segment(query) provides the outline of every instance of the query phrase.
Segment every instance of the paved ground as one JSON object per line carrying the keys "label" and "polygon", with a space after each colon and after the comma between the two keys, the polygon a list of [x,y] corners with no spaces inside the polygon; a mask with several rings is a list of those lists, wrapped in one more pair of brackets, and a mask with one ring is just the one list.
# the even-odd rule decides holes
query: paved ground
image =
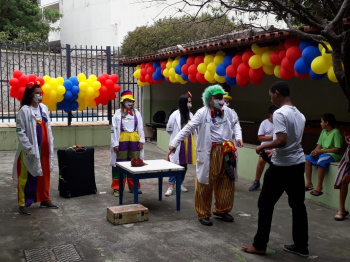
{"label": "paved ground", "polygon": [[[260,192],[248,192],[249,181],[241,180],[236,185],[235,205],[231,213],[235,218],[235,223],[227,223],[213,217],[214,226],[207,228],[198,222],[194,206],[195,173],[193,166],[189,168],[184,185],[189,188],[189,192],[181,194],[181,211],[176,211],[175,195],[158,202],[157,179],[141,180],[143,194],[139,198],[140,203],[149,208],[149,221],[137,223],[114,226],[106,220],[106,207],[118,205],[117,198],[113,197],[110,187],[111,174],[109,165],[109,152],[107,147],[96,147],[95,152],[95,171],[98,194],[68,199],[60,197],[57,190],[58,180],[57,158],[54,172],[52,174],[51,199],[60,206],[57,210],[40,209],[38,203],[31,206],[32,216],[25,216],[18,214],[16,183],[10,176],[15,151],[0,151],[0,248],[0,262],[25,261],[89,261],[93,262],[130,261],[296,261],[348,261],[350,254],[349,235],[350,219],[340,222],[334,221],[335,210],[307,202],[309,219],[310,247],[311,257],[306,259],[282,251],[283,244],[291,244],[291,212],[285,194],[276,205],[269,245],[276,253],[272,255],[258,256],[245,253],[240,250],[240,243],[251,243],[257,227],[257,199]],[[151,143],[146,143],[146,159],[166,159],[166,154]],[[125,193],[125,204],[133,203],[132,194]],[[163,194],[168,185],[164,179]]]}

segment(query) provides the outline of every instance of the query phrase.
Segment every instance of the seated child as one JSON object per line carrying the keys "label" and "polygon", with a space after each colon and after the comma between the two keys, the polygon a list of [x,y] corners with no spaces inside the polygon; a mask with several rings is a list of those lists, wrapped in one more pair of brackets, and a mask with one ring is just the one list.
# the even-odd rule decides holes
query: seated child
{"label": "seated child", "polygon": [[[341,156],[340,152],[342,145],[343,140],[339,130],[334,127],[336,122],[335,115],[327,113],[329,114],[324,114],[321,118],[321,123],[322,131],[320,136],[318,140],[316,148],[306,158],[305,168],[306,180],[305,190],[308,191],[312,190],[310,194],[314,196],[320,196],[324,193],[322,192],[323,186],[323,181],[326,173],[329,169],[329,164],[340,160],[342,156]],[[317,187],[313,190],[312,178],[311,180],[312,172],[312,166],[314,165],[318,167],[318,180]]]}

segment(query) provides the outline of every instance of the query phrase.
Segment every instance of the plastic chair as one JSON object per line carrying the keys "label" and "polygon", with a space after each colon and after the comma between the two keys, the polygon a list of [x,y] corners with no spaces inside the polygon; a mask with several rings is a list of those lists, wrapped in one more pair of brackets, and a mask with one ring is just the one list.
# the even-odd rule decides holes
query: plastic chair
{"label": "plastic chair", "polygon": [[166,115],[165,111],[157,111],[153,116],[152,120],[153,120],[154,123],[147,123],[146,125],[147,127],[151,127],[153,130],[153,137],[150,139],[152,140],[156,140],[156,134],[157,128],[166,128],[166,122],[165,124]]}

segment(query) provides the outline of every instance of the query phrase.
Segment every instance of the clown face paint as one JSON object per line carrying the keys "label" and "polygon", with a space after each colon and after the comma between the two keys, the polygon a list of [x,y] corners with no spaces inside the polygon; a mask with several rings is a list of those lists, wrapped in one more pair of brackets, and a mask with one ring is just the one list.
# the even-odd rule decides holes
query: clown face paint
{"label": "clown face paint", "polygon": [[227,101],[225,101],[225,106],[229,107],[230,103]]}
{"label": "clown face paint", "polygon": [[134,106],[134,102],[132,101],[125,101],[124,104],[125,108],[130,109],[132,109]]}
{"label": "clown face paint", "polygon": [[188,109],[191,109],[192,108],[192,104],[193,103],[189,102],[187,104]]}
{"label": "clown face paint", "polygon": [[223,98],[221,99],[214,99],[213,102],[213,106],[217,109],[221,110],[225,103]]}
{"label": "clown face paint", "polygon": [[41,102],[43,97],[42,98],[41,94],[34,94],[34,96],[33,101],[37,103],[40,103]]}

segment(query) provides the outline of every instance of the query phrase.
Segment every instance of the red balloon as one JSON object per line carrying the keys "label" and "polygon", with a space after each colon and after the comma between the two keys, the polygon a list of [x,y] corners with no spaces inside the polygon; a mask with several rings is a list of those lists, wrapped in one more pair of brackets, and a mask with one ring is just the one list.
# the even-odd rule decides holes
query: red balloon
{"label": "red balloon", "polygon": [[139,81],[140,80],[142,82],[146,82],[145,77],[145,75],[140,75]]}
{"label": "red balloon", "polygon": [[243,77],[248,78],[249,76],[249,71],[250,67],[246,64],[245,63],[241,63],[238,67],[237,70],[237,74],[238,72],[237,76],[239,74]]}
{"label": "red balloon", "polygon": [[13,73],[13,77],[16,78],[20,78],[21,75],[22,77],[22,72],[19,70],[15,70]]}
{"label": "red balloon", "polygon": [[109,90],[109,88],[113,88],[114,84],[114,83],[111,79],[107,79],[105,83],[106,86]]}
{"label": "red balloon", "polygon": [[140,67],[141,69],[145,68],[146,64],[145,63],[141,63]]}
{"label": "red balloon", "polygon": [[287,70],[283,67],[281,67],[280,70],[280,72],[279,72],[282,79],[288,80],[292,78],[293,78],[294,74],[294,69],[290,71],[291,70]]}
{"label": "red balloon", "polygon": [[146,65],[145,67],[147,68],[152,67],[153,67],[153,62],[151,61],[149,61]]}
{"label": "red balloon", "polygon": [[120,90],[120,86],[118,84],[114,84],[114,92],[119,92]]}
{"label": "red balloon", "polygon": [[249,75],[251,83],[255,84],[251,81],[253,81],[257,82],[256,81],[261,79],[261,82],[264,74],[264,72],[262,68],[262,67],[258,69],[254,69],[250,68],[249,71]]}
{"label": "red balloon", "polygon": [[170,81],[169,77],[164,78],[166,79],[166,81],[170,82]]}
{"label": "red balloon", "polygon": [[280,51],[275,51],[271,53],[269,58],[270,62],[274,65],[280,65],[282,60],[279,56]]}
{"label": "red balloon", "polygon": [[110,77],[107,73],[106,73],[101,74],[104,76],[106,80],[111,78]]}
{"label": "red balloon", "polygon": [[237,68],[242,62],[242,56],[237,54],[232,58],[232,65],[233,65],[236,70]]}
{"label": "red balloon", "polygon": [[204,56],[197,56],[195,59],[194,63],[198,66],[200,64],[204,62]]}
{"label": "red balloon", "polygon": [[190,65],[195,63],[195,59],[196,57],[192,55],[190,55],[187,60],[186,63],[186,64],[190,66]]}
{"label": "red balloon", "polygon": [[278,49],[281,50],[285,50],[284,43],[281,43],[278,45]]}
{"label": "red balloon", "polygon": [[142,68],[140,74],[141,72],[141,76],[146,76],[147,72],[147,69],[146,68]]}
{"label": "red balloon", "polygon": [[287,38],[284,43],[284,47],[287,49],[293,46],[298,46],[301,40],[299,39],[301,38],[295,37],[289,37],[291,38]]}
{"label": "red balloon", "polygon": [[34,82],[36,79],[37,78],[35,74],[32,74],[28,75],[28,77],[30,82]]}
{"label": "red balloon", "polygon": [[188,70],[189,74],[194,75],[198,74],[197,73],[197,65],[195,64],[193,64],[189,66]]}
{"label": "red balloon", "polygon": [[245,87],[249,82],[249,78],[241,75],[242,74],[237,74],[236,78],[237,84],[241,87]]}
{"label": "red balloon", "polygon": [[189,65],[188,64],[184,64],[181,68],[182,73],[186,75],[190,74],[189,73],[188,71]]}
{"label": "red balloon", "polygon": [[197,71],[196,78],[198,81],[198,82],[203,83],[207,83],[207,81],[204,76],[204,74],[202,74],[198,72]]}
{"label": "red balloon", "polygon": [[306,79],[309,75],[309,73],[303,74],[299,74],[295,71],[294,70],[294,75],[299,79]]}
{"label": "red balloon", "polygon": [[156,70],[151,66],[147,68],[147,74],[148,74],[152,75]]}
{"label": "red balloon", "polygon": [[192,82],[198,82],[198,81],[195,75],[189,74],[188,77],[189,81]]}
{"label": "red balloon", "polygon": [[235,65],[229,65],[226,69],[226,75],[229,77],[236,77],[237,72],[234,66]]}
{"label": "red balloon", "polygon": [[23,86],[24,86],[29,83],[29,79],[28,76],[24,75],[21,75],[19,79],[20,85]]}
{"label": "red balloon", "polygon": [[150,74],[146,74],[145,78],[146,82],[147,82],[151,83],[153,80],[152,75]]}
{"label": "red balloon", "polygon": [[106,79],[103,75],[99,75],[101,76],[98,76],[97,80],[102,84],[100,85],[104,85],[106,80]]}
{"label": "red balloon", "polygon": [[104,85],[103,84],[99,90],[100,94],[101,99],[102,98],[104,98],[108,92],[108,88]]}
{"label": "red balloon", "polygon": [[20,101],[22,101],[23,96],[26,88],[24,87],[20,87],[19,89],[18,87],[17,94],[17,99]]}
{"label": "red balloon", "polygon": [[112,74],[110,77],[110,78],[115,84],[117,82],[119,78],[116,74]]}
{"label": "red balloon", "polygon": [[16,78],[11,78],[9,81],[10,86],[16,88],[18,88],[20,85],[20,83],[18,79]]}
{"label": "red balloon", "polygon": [[286,54],[286,50],[280,50],[279,54],[279,58],[282,60],[285,56]]}
{"label": "red balloon", "polygon": [[263,79],[263,77],[259,78],[261,79],[250,79],[250,83],[252,83],[254,85],[258,85],[262,83]]}
{"label": "red balloon", "polygon": [[[14,98],[16,98],[18,94],[16,93],[18,93],[18,89],[14,87],[11,87],[10,92],[10,96]],[[18,80],[17,78],[16,80]]]}
{"label": "red balloon", "polygon": [[164,69],[166,68],[167,61],[162,61],[161,64],[161,68]]}
{"label": "red balloon", "polygon": [[102,105],[108,105],[109,100],[107,99],[102,99],[101,102]]}
{"label": "red balloon", "polygon": [[290,71],[294,70],[294,64],[286,57],[284,58],[283,59],[281,63],[281,67],[282,67],[287,70]]}
{"label": "red balloon", "polygon": [[41,77],[36,77],[35,81],[39,81],[41,86],[43,86],[45,82],[43,78]]}
{"label": "red balloon", "polygon": [[290,61],[294,63],[297,60],[302,56],[302,52],[300,50],[299,46],[293,46],[289,48],[288,48],[286,52],[286,56]]}
{"label": "red balloon", "polygon": [[248,64],[249,60],[251,56],[255,55],[253,51],[249,49],[250,50],[246,50],[243,54],[242,57],[242,61],[247,64]]}
{"label": "red balloon", "polygon": [[163,79],[161,79],[157,81],[154,81],[155,84],[159,84],[163,82]]}

